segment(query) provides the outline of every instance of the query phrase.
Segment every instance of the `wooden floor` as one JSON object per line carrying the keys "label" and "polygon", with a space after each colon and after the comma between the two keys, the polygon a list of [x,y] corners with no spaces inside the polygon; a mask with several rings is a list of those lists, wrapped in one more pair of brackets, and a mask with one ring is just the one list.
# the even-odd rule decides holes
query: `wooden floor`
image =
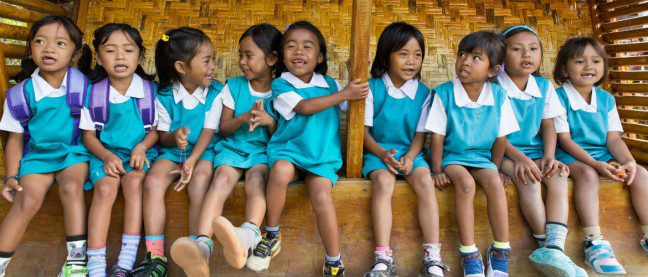
{"label": "wooden floor", "polygon": [[[263,276],[320,276],[324,253],[316,228],[314,215],[303,184],[289,187],[286,208],[282,221],[283,241],[282,253],[274,260],[270,268]],[[370,208],[371,187],[368,181],[354,180],[342,180],[333,189],[340,230],[342,255],[350,276],[359,276],[369,268],[373,261],[373,234],[371,225]],[[65,258],[64,232],[61,207],[56,189],[52,189],[42,209],[30,226],[9,267],[7,276],[55,276]],[[638,221],[629,202],[627,188],[620,184],[604,180],[600,191],[601,203],[601,221],[604,234],[616,250],[617,257],[625,267],[630,276],[648,276],[648,260],[638,243],[641,233]],[[398,182],[393,199],[394,221],[392,235],[392,243],[400,276],[415,276],[419,270],[422,257],[421,236],[416,210],[416,197],[406,183]],[[510,268],[511,276],[538,276],[528,261],[528,256],[535,247],[528,228],[519,210],[516,189],[510,186],[506,191],[508,197],[512,254]],[[457,254],[458,237],[453,214],[453,190],[449,189],[437,194],[440,211],[442,252],[444,262],[452,268],[451,276],[460,276],[461,270]],[[185,193],[169,191],[167,199],[168,221],[166,233],[166,245],[167,253],[171,243],[179,237],[187,235],[187,207],[188,199]],[[477,245],[483,253],[492,241],[486,213],[486,201],[482,191],[478,191],[475,201]],[[108,264],[112,265],[118,255],[123,214],[123,201],[120,197],[114,209],[108,244]],[[566,253],[583,267],[582,233],[575,213],[570,212],[569,223],[570,230],[567,240]],[[242,223],[244,216],[245,198],[244,187],[239,184],[226,204],[225,215],[236,224]],[[250,272],[234,270],[227,265],[218,246],[211,260],[212,275],[227,276],[242,275],[259,276]],[[3,200],[0,205],[0,218],[4,215],[11,206]],[[182,272],[173,264],[171,270],[171,276],[182,276]],[[142,241],[139,253],[140,260],[144,253],[144,244]],[[90,201],[91,192],[87,192],[85,200]]]}

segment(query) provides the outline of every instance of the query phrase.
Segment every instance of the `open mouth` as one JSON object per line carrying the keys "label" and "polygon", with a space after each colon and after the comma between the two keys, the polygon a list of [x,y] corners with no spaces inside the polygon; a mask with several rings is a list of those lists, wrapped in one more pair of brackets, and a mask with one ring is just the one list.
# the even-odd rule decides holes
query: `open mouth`
{"label": "open mouth", "polygon": [[115,72],[120,73],[126,72],[128,70],[128,66],[124,65],[118,65],[114,66],[114,68]]}
{"label": "open mouth", "polygon": [[533,63],[527,62],[522,62],[521,65],[523,68],[531,68],[533,67]]}
{"label": "open mouth", "polygon": [[459,76],[462,77],[466,77],[470,75],[470,72],[466,70],[462,70],[459,72]]}
{"label": "open mouth", "polygon": [[292,64],[298,67],[300,67],[305,65],[308,63],[303,59],[293,59],[292,62]]}
{"label": "open mouth", "polygon": [[46,65],[51,65],[56,63],[58,61],[54,58],[49,56],[43,56],[41,59],[42,63]]}
{"label": "open mouth", "polygon": [[414,69],[404,69],[403,72],[408,75],[411,75],[416,74],[416,70]]}
{"label": "open mouth", "polygon": [[593,73],[585,73],[580,75],[582,76],[580,77],[587,78],[594,78],[595,76],[595,74]]}

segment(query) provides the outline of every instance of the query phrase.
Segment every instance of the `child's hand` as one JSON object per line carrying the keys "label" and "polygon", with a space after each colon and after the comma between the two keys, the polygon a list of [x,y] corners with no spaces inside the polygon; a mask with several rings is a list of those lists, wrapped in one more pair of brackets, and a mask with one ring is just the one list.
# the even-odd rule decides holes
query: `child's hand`
{"label": "child's hand", "polygon": [[394,154],[397,153],[397,150],[392,149],[390,150],[386,150],[381,153],[380,158],[387,167],[389,171],[396,175],[399,173],[396,169],[403,167],[401,166],[403,165],[394,158]]}
{"label": "child's hand", "polygon": [[540,182],[542,178],[542,173],[536,164],[532,160],[526,157],[520,161],[516,161],[514,166],[515,168],[515,173],[514,177],[517,179],[515,181],[519,184],[527,184],[526,176],[528,177],[532,183]]}
{"label": "child's hand", "polygon": [[122,160],[116,155],[112,153],[107,154],[102,160],[104,163],[104,171],[106,175],[117,178],[121,175],[125,174],[126,173],[123,167]]}
{"label": "child's hand", "polygon": [[348,84],[343,90],[338,92],[343,94],[345,100],[351,101],[354,100],[358,100],[365,99],[369,93],[369,83],[365,81],[361,83],[359,79],[355,79]]}
{"label": "child's hand", "polygon": [[18,180],[14,178],[9,178],[5,183],[1,192],[3,198],[7,201],[11,203],[13,203],[15,198],[15,194],[18,192],[22,191],[23,189],[19,184]]}
{"label": "child's hand", "polygon": [[554,157],[543,157],[540,162],[540,169],[542,173],[542,175],[546,177],[550,177],[554,175],[555,173],[559,173],[561,177],[563,172],[562,172],[560,167],[561,163],[553,158]]}
{"label": "child's hand", "polygon": [[624,182],[623,178],[617,175],[618,171],[620,170],[611,165],[607,163],[599,161],[598,160],[594,166],[594,169],[601,175],[608,178],[618,182]]}
{"label": "child's hand", "polygon": [[250,132],[253,132],[256,127],[261,126],[269,126],[275,124],[275,119],[264,109],[263,99],[258,99],[260,100],[255,101],[253,109],[251,111],[251,119]]}
{"label": "child's hand", "polygon": [[188,139],[187,134],[191,133],[190,132],[190,130],[186,127],[184,126],[177,129],[173,132],[174,134],[175,141],[178,148],[184,150],[188,144]]}
{"label": "child's hand", "polygon": [[635,178],[636,174],[636,162],[632,161],[621,166],[621,169],[626,171],[625,172],[626,178],[625,177],[626,183],[628,185],[632,184]]}
{"label": "child's hand", "polygon": [[251,110],[250,110],[236,117],[237,120],[244,124],[250,125],[251,121]]}
{"label": "child's hand", "polygon": [[189,157],[183,164],[182,168],[175,170],[170,172],[170,174],[180,174],[180,178],[176,184],[175,183],[174,190],[176,191],[180,191],[185,188],[190,181],[192,176],[192,175],[196,162],[195,158]]}
{"label": "child's hand", "polygon": [[441,190],[443,190],[450,185],[451,182],[449,178],[445,173],[442,172],[437,174],[432,175],[432,177],[436,186],[437,187]]}
{"label": "child's hand", "polygon": [[131,151],[130,161],[129,163],[130,167],[138,171],[141,171],[144,167],[145,164],[147,168],[150,168],[150,163],[146,156],[146,151],[141,147],[137,146]]}
{"label": "child's hand", "polygon": [[500,172],[499,175],[503,184],[505,188],[509,186],[513,183],[511,179],[511,178],[504,174]]}
{"label": "child's hand", "polygon": [[411,158],[407,155],[403,155],[399,160],[399,163],[401,163],[401,167],[397,169],[404,174],[408,174],[412,171],[413,167],[413,159]]}

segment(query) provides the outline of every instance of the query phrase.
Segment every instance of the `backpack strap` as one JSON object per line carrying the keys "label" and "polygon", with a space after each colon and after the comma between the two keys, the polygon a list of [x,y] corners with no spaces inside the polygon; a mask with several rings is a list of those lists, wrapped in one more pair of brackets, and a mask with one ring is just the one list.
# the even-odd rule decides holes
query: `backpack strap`
{"label": "backpack strap", "polygon": [[95,124],[95,128],[97,131],[101,131],[108,120],[109,114],[109,95],[110,83],[108,78],[104,78],[104,79],[97,83],[93,84],[90,94],[89,105],[89,110],[91,118]]}
{"label": "backpack strap", "polygon": [[31,109],[27,95],[26,86],[29,79],[26,79],[7,90],[6,97],[8,108],[12,116],[18,121],[19,121],[24,130],[23,133],[24,138],[23,149],[23,153],[26,153],[27,151],[28,142],[30,137],[28,127],[28,125],[32,115],[31,113]]}
{"label": "backpack strap", "polygon": [[152,82],[147,80],[143,79],[144,97],[137,100],[137,105],[141,115],[144,126],[145,132],[147,133],[150,131],[155,120],[155,88]]}
{"label": "backpack strap", "polygon": [[74,128],[72,145],[78,145],[80,134],[81,133],[79,128],[81,111],[84,107],[86,96],[88,80],[84,74],[74,67],[70,67],[68,71],[66,87],[67,87],[66,102],[74,121]]}

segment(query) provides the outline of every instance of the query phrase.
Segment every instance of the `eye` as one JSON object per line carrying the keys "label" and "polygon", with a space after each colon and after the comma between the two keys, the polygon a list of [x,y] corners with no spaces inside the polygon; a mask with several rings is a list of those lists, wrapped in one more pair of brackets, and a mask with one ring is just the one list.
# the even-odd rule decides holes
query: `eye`
{"label": "eye", "polygon": [[540,50],[536,47],[532,47],[531,50],[534,51]]}
{"label": "eye", "polygon": [[514,51],[521,51],[521,48],[517,47],[513,48]]}
{"label": "eye", "polygon": [[464,52],[460,52],[459,55],[460,58],[465,58],[466,57],[466,53]]}
{"label": "eye", "polygon": [[303,48],[308,49],[310,50],[312,47],[311,45],[305,45],[306,46]]}
{"label": "eye", "polygon": [[59,41],[58,40],[57,45],[63,47],[67,46],[67,43],[63,41]]}
{"label": "eye", "polygon": [[116,51],[113,49],[108,49],[106,50],[105,51],[105,52],[109,53],[113,53]]}
{"label": "eye", "polygon": [[422,57],[422,53],[418,52],[416,53],[416,57]]}
{"label": "eye", "polygon": [[596,65],[597,64],[601,62],[601,61],[597,59],[593,61]]}
{"label": "eye", "polygon": [[583,60],[576,60],[575,63],[578,64],[582,64],[583,62]]}
{"label": "eye", "polygon": [[45,41],[41,39],[38,39],[34,40],[34,43],[37,44],[43,44],[44,42]]}
{"label": "eye", "polygon": [[289,44],[291,45],[287,45],[287,49],[294,49],[295,47],[295,45]]}
{"label": "eye", "polygon": [[476,60],[480,61],[483,59],[479,56],[474,56],[473,59]]}

